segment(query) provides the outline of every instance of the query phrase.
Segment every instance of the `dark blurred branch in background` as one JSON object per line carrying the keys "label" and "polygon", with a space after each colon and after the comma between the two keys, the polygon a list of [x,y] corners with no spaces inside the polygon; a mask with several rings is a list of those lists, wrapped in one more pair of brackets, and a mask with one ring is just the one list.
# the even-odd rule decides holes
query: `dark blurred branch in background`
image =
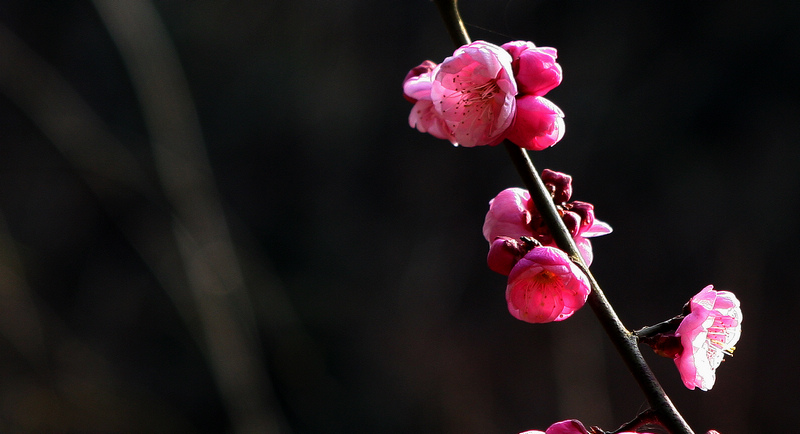
{"label": "dark blurred branch in background", "polygon": [[253,311],[220,202],[204,147],[201,130],[184,75],[169,37],[153,5],[149,1],[127,2],[96,0],[94,4],[120,51],[139,99],[150,138],[158,176],[167,199],[181,224],[172,226],[191,292],[198,311],[207,353],[236,432],[279,432],[286,430],[275,411],[275,398],[268,393],[272,389],[262,369],[265,365],[260,350]]}
{"label": "dark blurred branch in background", "polygon": [[[289,432],[288,427],[275,400],[258,337],[257,323],[204,150],[200,129],[183,74],[166,32],[149,2],[126,3],[97,1],[96,5],[129,68],[152,140],[160,187],[120,141],[115,139],[103,122],[60,74],[4,27],[0,27],[0,88],[45,134],[95,193],[169,294],[210,364],[230,416],[234,432]],[[268,289],[270,301],[277,301],[273,309],[282,319],[280,326],[296,328],[298,323],[281,290],[273,286]],[[274,283],[262,265],[256,267],[263,283]],[[122,199],[131,196],[142,197],[146,203]],[[36,326],[35,315],[26,315],[31,325]],[[16,309],[33,304],[17,303]],[[37,353],[25,350],[27,356]],[[36,338],[28,343],[35,346]]]}

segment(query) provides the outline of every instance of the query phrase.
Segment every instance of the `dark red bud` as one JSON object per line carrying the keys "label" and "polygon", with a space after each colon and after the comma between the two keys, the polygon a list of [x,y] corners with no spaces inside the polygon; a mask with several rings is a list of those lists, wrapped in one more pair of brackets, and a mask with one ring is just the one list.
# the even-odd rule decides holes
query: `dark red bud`
{"label": "dark red bud", "polygon": [[580,228],[582,219],[580,215],[571,211],[567,211],[562,214],[562,219],[564,222],[566,227],[573,238],[578,234],[578,229]]}
{"label": "dark red bud", "polygon": [[[550,191],[556,204],[561,204],[567,202],[572,195],[571,176],[560,172],[553,171],[549,169],[544,169],[541,178]],[[551,184],[553,187],[549,187]]]}
{"label": "dark red bud", "polygon": [[672,334],[658,334],[656,335],[645,339],[641,342],[648,344],[652,348],[654,352],[660,356],[673,359],[683,351],[680,338]]}
{"label": "dark red bud", "polygon": [[594,208],[592,204],[580,201],[575,201],[565,204],[564,208],[579,215],[581,223],[581,227],[578,234],[582,233],[593,225],[595,220],[594,213]]}

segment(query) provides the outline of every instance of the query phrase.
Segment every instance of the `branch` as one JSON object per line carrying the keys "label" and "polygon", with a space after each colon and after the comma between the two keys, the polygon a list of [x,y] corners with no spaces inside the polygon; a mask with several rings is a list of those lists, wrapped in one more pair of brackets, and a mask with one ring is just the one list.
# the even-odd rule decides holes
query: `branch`
{"label": "branch", "polygon": [[[572,237],[562,220],[546,188],[526,151],[506,140],[504,144],[513,163],[530,193],[533,201],[543,217],[558,247],[565,251],[571,258],[586,274],[592,287],[592,292],[589,296],[588,301],[592,309],[644,393],[650,405],[661,422],[673,433],[694,434],[691,429],[674,406],[655,377],[639,351],[635,336],[625,328],[610,304],[580,255]],[[457,0],[435,0],[451,36],[457,47],[469,43],[470,39],[460,18],[457,7]]]}

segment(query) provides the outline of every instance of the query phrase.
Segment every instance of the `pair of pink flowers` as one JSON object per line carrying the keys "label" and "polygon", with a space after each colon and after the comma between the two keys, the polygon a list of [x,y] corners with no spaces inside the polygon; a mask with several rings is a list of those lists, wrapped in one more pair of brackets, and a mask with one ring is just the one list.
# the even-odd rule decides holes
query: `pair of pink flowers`
{"label": "pair of pink flowers", "polygon": [[409,119],[410,126],[456,145],[467,147],[498,144],[506,138],[524,149],[539,150],[552,146],[564,136],[563,111],[542,96],[562,82],[562,69],[556,61],[557,53],[553,47],[536,47],[532,42],[516,41],[499,46],[483,41],[476,41],[459,48],[439,65],[427,60],[409,72],[403,84],[405,98],[414,103]]}
{"label": "pair of pink flowers", "polygon": [[[519,188],[510,188],[503,191],[490,202],[490,207],[484,222],[483,233],[490,246],[487,262],[491,270],[509,276],[506,294],[509,311],[514,317],[527,322],[540,323],[565,320],[584,305],[591,290],[588,278],[570,259],[565,253],[556,247],[552,236],[530,196],[529,191]],[[572,193],[571,176],[545,169],[542,175],[542,180],[551,192],[564,221],[574,239],[587,266],[592,262],[593,256],[591,244],[588,238],[610,233],[612,229],[608,224],[595,219],[593,205],[583,202],[568,202]]]}

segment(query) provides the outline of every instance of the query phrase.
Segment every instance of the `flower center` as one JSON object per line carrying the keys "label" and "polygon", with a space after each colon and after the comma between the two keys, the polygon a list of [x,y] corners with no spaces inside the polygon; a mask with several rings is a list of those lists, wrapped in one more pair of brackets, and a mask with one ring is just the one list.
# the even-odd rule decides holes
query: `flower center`
{"label": "flower center", "polygon": [[732,356],[736,347],[726,344],[730,337],[731,324],[727,323],[731,321],[724,321],[722,317],[717,317],[712,325],[708,329],[707,339],[710,345],[720,351],[727,355]]}
{"label": "flower center", "polygon": [[466,107],[476,103],[481,104],[490,99],[493,98],[496,93],[500,92],[500,88],[496,80],[490,80],[482,84],[466,88],[462,91],[463,93],[462,101]]}
{"label": "flower center", "polygon": [[533,279],[537,284],[544,285],[549,285],[554,283],[558,280],[556,275],[552,271],[544,270],[533,277]]}

